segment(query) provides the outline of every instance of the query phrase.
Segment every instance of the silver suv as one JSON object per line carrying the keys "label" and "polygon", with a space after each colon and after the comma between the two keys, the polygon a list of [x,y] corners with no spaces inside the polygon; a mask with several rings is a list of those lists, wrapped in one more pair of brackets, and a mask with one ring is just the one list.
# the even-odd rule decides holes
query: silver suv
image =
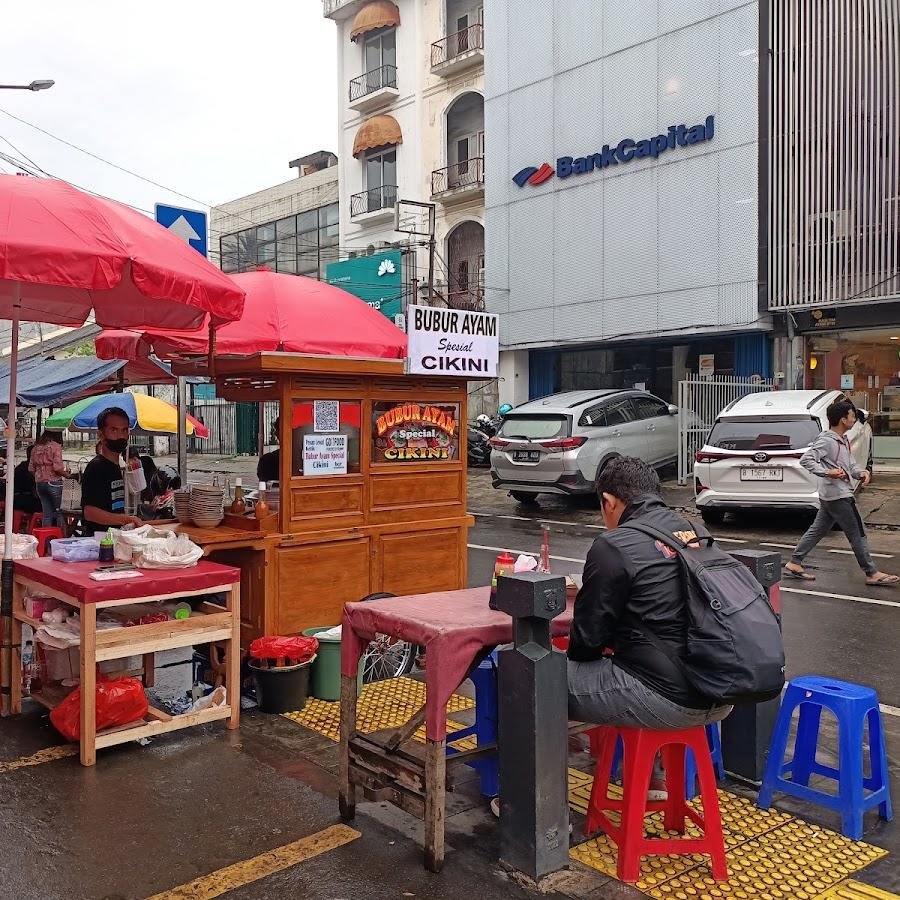
{"label": "silver suv", "polygon": [[523,404],[505,417],[496,436],[492,438],[491,471],[494,488],[509,490],[513,498],[521,502],[533,502],[539,493],[568,494],[590,494],[595,492],[597,475],[604,465],[615,456],[635,456],[658,468],[677,461],[677,408],[646,392],[631,390],[593,390],[561,393]]}

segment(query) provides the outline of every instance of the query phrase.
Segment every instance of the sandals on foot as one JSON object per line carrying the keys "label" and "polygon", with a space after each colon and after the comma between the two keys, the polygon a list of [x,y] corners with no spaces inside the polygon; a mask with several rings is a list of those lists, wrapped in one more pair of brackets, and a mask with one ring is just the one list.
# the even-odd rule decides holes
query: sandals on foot
{"label": "sandals on foot", "polygon": [[896,586],[900,580],[900,576],[894,575],[889,575],[885,574],[878,578],[866,579],[866,584],[870,586]]}
{"label": "sandals on foot", "polygon": [[784,577],[792,579],[807,581],[814,581],[815,577],[804,570],[796,571],[784,566],[782,570]]}

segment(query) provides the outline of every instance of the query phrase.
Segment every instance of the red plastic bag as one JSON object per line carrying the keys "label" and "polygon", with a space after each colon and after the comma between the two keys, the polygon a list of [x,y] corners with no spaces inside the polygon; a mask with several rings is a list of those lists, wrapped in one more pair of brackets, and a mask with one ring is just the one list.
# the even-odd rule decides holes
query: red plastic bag
{"label": "red plastic bag", "polygon": [[[100,676],[96,686],[96,730],[126,725],[141,719],[146,715],[149,706],[141,681],[132,677],[111,679]],[[71,741],[79,741],[81,734],[80,707],[81,699],[81,688],[76,688],[56,707],[50,712],[50,721],[64,737]]]}
{"label": "red plastic bag", "polygon": [[317,653],[319,642],[315,637],[295,636],[267,636],[258,638],[252,641],[249,648],[251,657],[258,659],[280,660],[278,659],[291,660],[291,664],[296,665],[307,662]]}

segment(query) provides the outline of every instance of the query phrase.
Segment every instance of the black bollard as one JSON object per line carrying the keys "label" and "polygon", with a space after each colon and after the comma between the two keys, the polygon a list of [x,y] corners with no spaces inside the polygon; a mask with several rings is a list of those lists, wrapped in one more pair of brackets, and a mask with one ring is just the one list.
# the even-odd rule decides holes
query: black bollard
{"label": "black bollard", "polygon": [[[725,768],[730,773],[755,783],[760,783],[765,767],[765,763],[780,705],[780,696],[768,701],[736,705],[733,711],[722,723],[722,749]],[[782,560],[778,553],[748,549],[729,552],[732,556],[746,565],[766,590],[780,622],[780,602],[779,589]]]}
{"label": "black bollard", "polygon": [[524,573],[499,577],[496,596],[491,600],[491,608],[508,613],[513,619],[514,647],[499,650],[498,721],[499,750],[501,862],[536,882],[546,876],[567,866],[569,857],[569,817],[567,789],[568,726],[566,656],[551,646],[550,621],[564,611],[566,604],[565,578],[537,573]]}

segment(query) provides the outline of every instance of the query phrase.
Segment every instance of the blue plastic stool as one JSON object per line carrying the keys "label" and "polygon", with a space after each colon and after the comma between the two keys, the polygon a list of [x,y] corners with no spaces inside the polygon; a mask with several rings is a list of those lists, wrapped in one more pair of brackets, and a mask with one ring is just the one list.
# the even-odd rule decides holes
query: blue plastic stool
{"label": "blue plastic stool", "polygon": [[[720,735],[719,722],[705,725],[706,734],[715,771],[718,779],[723,779],[725,774]],[[696,763],[692,752],[687,750],[685,756],[685,795],[687,800],[693,799],[696,795],[697,774]],[[620,738],[616,743],[611,772],[616,773],[621,766],[623,751],[622,742]]]}
{"label": "blue plastic stool", "polygon": [[[498,699],[496,650],[468,675],[475,688],[475,724],[447,735],[447,754],[452,755],[461,751],[449,746],[452,742],[475,735],[477,746],[497,742],[497,715]],[[479,773],[481,784],[481,794],[486,797],[494,797],[499,795],[499,766],[496,754],[491,756],[475,760],[467,764]]]}
{"label": "blue plastic stool", "polygon": [[[880,817],[888,822],[893,819],[884,736],[877,693],[872,688],[817,676],[802,676],[789,682],[783,698],[771,744],[757,804],[762,809],[768,809],[776,790],[841,812],[842,832],[849,839],[860,840],[863,834],[863,818],[866,811],[878,806]],[[815,761],[822,707],[829,709],[838,720],[838,769],[823,765]],[[839,782],[837,796],[808,787],[813,773]],[[793,711],[799,707],[797,732],[792,760],[784,761]],[[864,777],[863,740],[865,723],[868,722],[871,777]],[[791,772],[791,779],[783,777]]]}
{"label": "blue plastic stool", "polygon": [[[726,778],[721,743],[720,724],[716,722],[705,726],[706,734],[714,769],[719,780]],[[696,762],[692,752],[688,750],[685,757],[686,789],[686,799],[691,800],[697,795],[697,775]]]}

